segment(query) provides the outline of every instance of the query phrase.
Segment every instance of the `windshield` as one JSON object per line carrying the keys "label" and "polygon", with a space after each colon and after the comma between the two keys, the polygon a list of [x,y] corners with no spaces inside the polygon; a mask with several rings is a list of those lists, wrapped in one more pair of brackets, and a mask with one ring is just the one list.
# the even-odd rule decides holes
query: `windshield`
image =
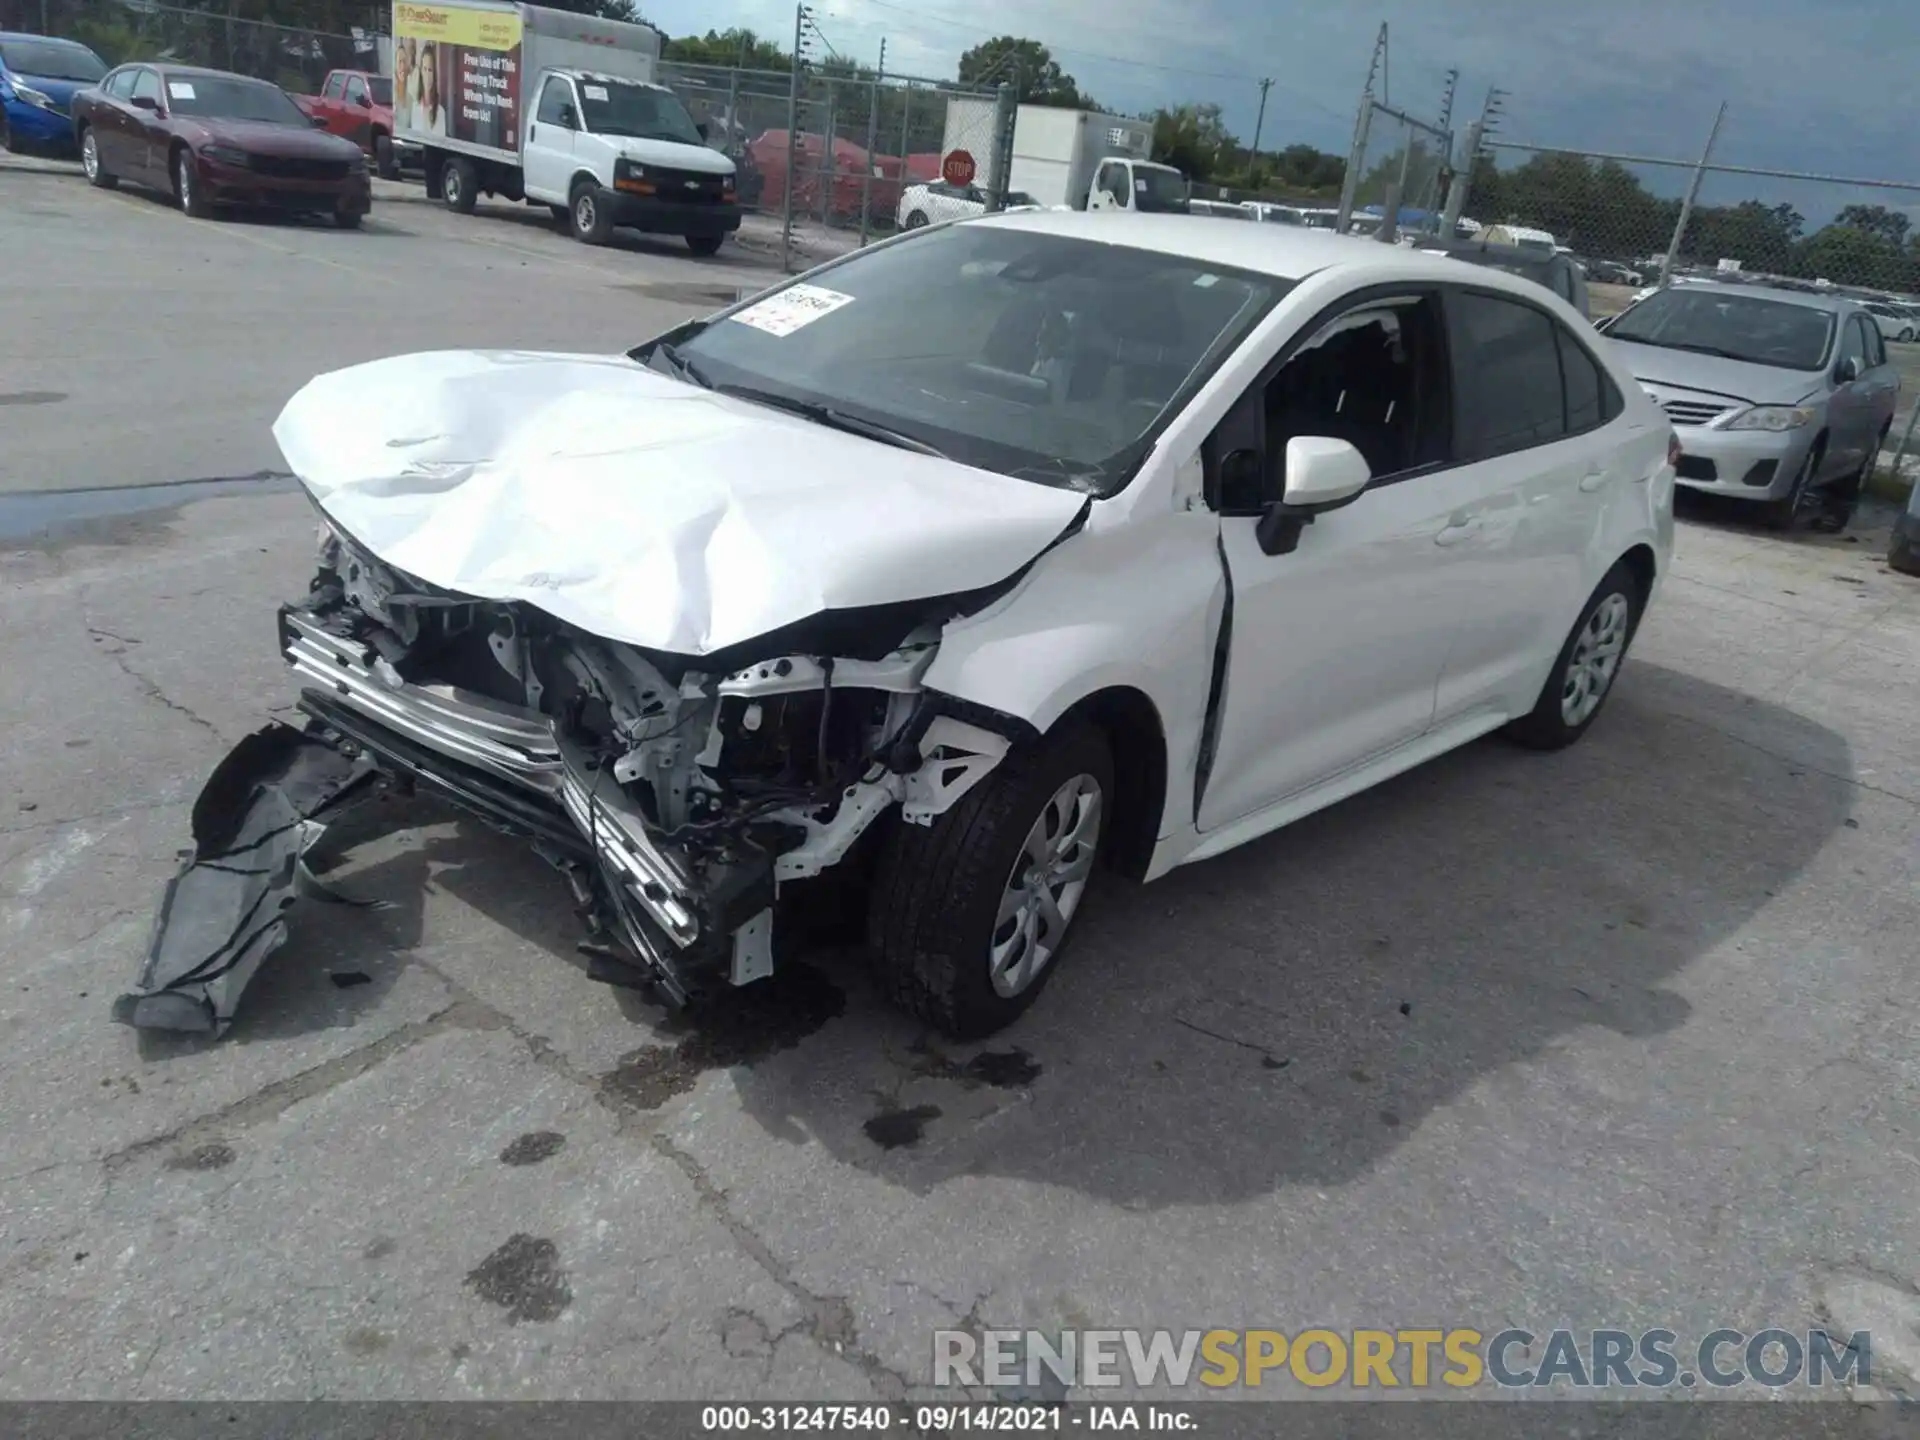
{"label": "windshield", "polygon": [[912,241],[870,250],[705,326],[658,364],[718,387],[751,387],[786,400],[826,406],[974,467],[1105,495],[1122,488],[1177,402],[1203,381],[1293,284],[1285,279],[1217,267],[1189,257],[1002,227],[988,222],[925,232]]}
{"label": "windshield", "polygon": [[593,134],[664,140],[699,146],[704,144],[688,113],[677,98],[669,92],[628,83],[581,80],[580,87],[586,129]]}
{"label": "windshield", "polygon": [[175,115],[253,121],[307,127],[312,122],[279,88],[267,83],[226,76],[201,74],[167,74],[165,80],[168,107]]}
{"label": "windshield", "polygon": [[367,82],[374,104],[384,107],[390,107],[392,103],[392,80],[386,77],[367,77]]}
{"label": "windshield", "polygon": [[1188,188],[1186,180],[1178,172],[1142,166],[1137,166],[1134,171],[1135,195],[1135,209],[1145,211],[1185,208],[1188,200]]}
{"label": "windshield", "polygon": [[91,51],[78,43],[49,40],[10,40],[0,45],[0,59],[9,71],[26,76],[91,83],[103,77],[107,66]]}
{"label": "windshield", "polygon": [[1834,329],[1833,314],[1806,305],[1729,293],[1710,288],[1659,291],[1621,314],[1607,331],[1611,339],[1707,353],[1796,371],[1809,372],[1823,368]]}

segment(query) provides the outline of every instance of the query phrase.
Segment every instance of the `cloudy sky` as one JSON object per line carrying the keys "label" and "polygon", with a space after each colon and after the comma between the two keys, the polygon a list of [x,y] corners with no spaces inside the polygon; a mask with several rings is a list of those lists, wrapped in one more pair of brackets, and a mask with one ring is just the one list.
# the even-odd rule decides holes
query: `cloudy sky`
{"label": "cloudy sky", "polygon": [[[1920,27],[1912,0],[1616,0],[1574,6],[1565,0],[1377,0],[1372,7],[1269,0],[814,0],[820,28],[838,52],[871,63],[886,36],[889,70],[948,77],[961,50],[1006,32],[1039,39],[1079,82],[1111,108],[1131,112],[1186,100],[1217,101],[1242,140],[1252,137],[1261,75],[1273,77],[1262,146],[1302,141],[1344,154],[1374,34],[1382,19],[1390,24],[1389,100],[1417,114],[1434,114],[1447,68],[1462,72],[1456,113],[1471,117],[1491,84],[1508,91],[1503,137],[1549,146],[1675,157],[1696,156],[1722,99],[1730,108],[1715,157],[1727,163],[1920,182],[1920,127],[1913,116],[1920,91]],[[646,0],[642,10],[673,35],[743,24],[769,36],[791,37],[794,9],[783,0]],[[1856,193],[1714,176],[1703,199],[1787,199],[1829,213],[1850,198],[1920,211],[1920,190]]]}

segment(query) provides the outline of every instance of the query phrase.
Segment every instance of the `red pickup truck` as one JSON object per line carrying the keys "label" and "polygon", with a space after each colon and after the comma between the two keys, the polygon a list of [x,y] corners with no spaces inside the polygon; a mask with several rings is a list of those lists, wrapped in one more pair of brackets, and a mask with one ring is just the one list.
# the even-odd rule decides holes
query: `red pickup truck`
{"label": "red pickup truck", "polygon": [[329,132],[357,142],[373,161],[377,174],[387,178],[396,178],[411,146],[395,144],[392,78],[360,70],[338,69],[329,72],[319,95],[292,97]]}

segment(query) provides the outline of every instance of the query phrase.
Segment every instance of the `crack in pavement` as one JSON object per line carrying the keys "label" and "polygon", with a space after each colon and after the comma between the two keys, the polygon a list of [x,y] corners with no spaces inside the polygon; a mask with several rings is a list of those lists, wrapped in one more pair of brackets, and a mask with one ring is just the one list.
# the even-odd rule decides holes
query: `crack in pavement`
{"label": "crack in pavement", "polygon": [[906,1399],[912,1383],[878,1356],[859,1347],[857,1325],[851,1308],[845,1296],[820,1295],[806,1288],[747,1223],[735,1215],[724,1191],[714,1182],[694,1156],[658,1132],[650,1138],[651,1147],[678,1169],[693,1187],[702,1205],[709,1210],[743,1253],[757,1265],[801,1307],[804,1318],[774,1335],[774,1342],[791,1333],[801,1333],[820,1348],[846,1360],[867,1375],[880,1399],[898,1401]]}
{"label": "crack in pavement", "polygon": [[85,622],[86,633],[94,640],[111,640],[120,645],[119,649],[103,649],[98,651],[138,687],[146,698],[180,715],[224,743],[224,738],[216,726],[189,707],[168,696],[158,683],[133,666],[124,658],[129,646],[141,643],[98,628],[88,618]]}

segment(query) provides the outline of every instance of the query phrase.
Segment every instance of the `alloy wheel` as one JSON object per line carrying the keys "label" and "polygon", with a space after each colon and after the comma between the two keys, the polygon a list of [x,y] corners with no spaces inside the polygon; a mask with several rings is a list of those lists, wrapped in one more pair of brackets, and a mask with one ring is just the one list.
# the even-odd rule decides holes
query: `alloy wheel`
{"label": "alloy wheel", "polygon": [[194,199],[192,188],[191,169],[184,150],[176,161],[176,184],[179,206],[184,213],[192,214]]}
{"label": "alloy wheel", "polygon": [[582,234],[589,234],[594,230],[597,219],[597,208],[592,192],[583,189],[574,201],[574,222],[577,231]]}
{"label": "alloy wheel", "polygon": [[1582,628],[1568,661],[1561,702],[1561,716],[1566,726],[1577,727],[1585,723],[1599,707],[1617,672],[1625,648],[1631,608],[1628,598],[1615,590],[1597,604]]}
{"label": "alloy wheel", "polygon": [[87,129],[84,134],[81,147],[83,171],[90,181],[98,178],[100,166],[96,137],[92,129]]}
{"label": "alloy wheel", "polygon": [[1103,819],[1103,790],[1093,775],[1081,773],[1065,781],[1044,805],[1022,843],[1002,895],[990,944],[990,976],[995,992],[1010,999],[1032,986],[1054,957],[1085,894],[1098,849]]}

